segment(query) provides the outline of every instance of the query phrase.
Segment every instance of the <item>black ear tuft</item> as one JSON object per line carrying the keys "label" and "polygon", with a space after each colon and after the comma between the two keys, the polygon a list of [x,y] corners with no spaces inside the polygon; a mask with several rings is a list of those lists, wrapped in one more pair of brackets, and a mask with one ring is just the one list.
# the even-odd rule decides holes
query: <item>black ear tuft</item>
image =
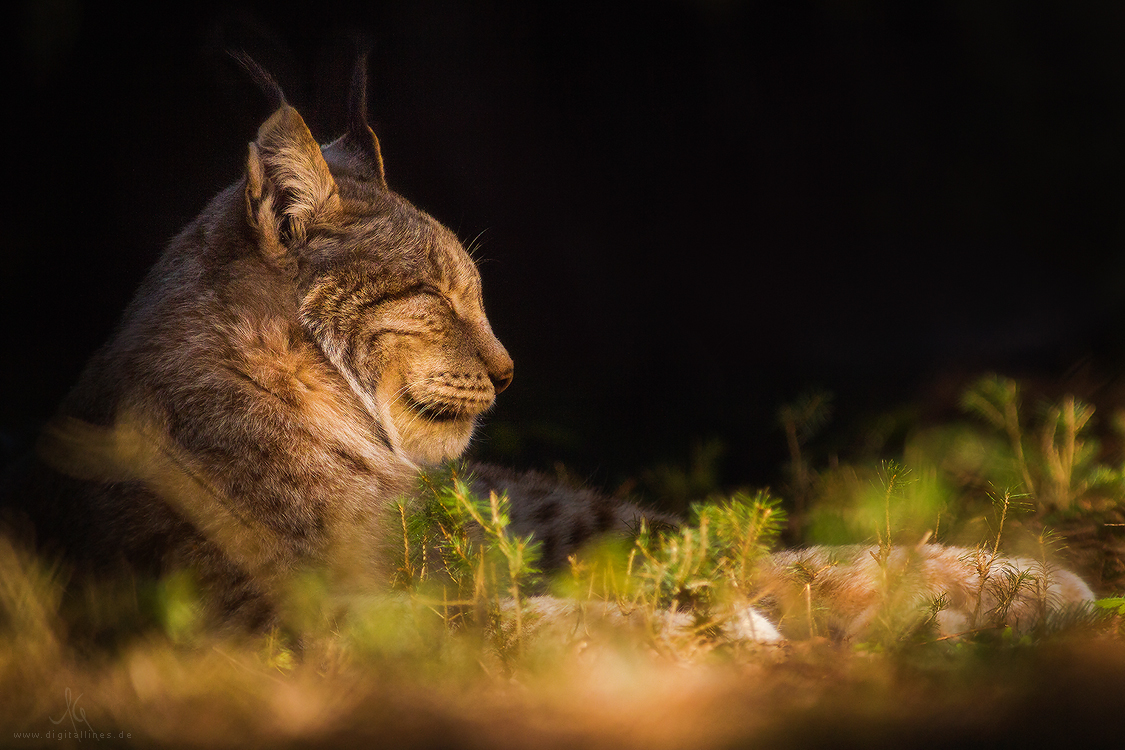
{"label": "black ear tuft", "polygon": [[353,72],[348,103],[349,122],[348,141],[361,149],[378,182],[382,187],[386,187],[383,163],[379,142],[367,121],[367,68],[368,49],[361,49],[357,57]]}
{"label": "black ear tuft", "polygon": [[271,113],[287,103],[283,92],[280,86],[270,73],[263,68],[248,54],[241,50],[228,50],[228,55],[246,70],[267,98]]}
{"label": "black ear tuft", "polygon": [[349,132],[355,135],[366,132],[369,125],[367,118],[367,71],[369,50],[365,48],[359,50],[354,64],[349,92],[348,108],[349,126]]}

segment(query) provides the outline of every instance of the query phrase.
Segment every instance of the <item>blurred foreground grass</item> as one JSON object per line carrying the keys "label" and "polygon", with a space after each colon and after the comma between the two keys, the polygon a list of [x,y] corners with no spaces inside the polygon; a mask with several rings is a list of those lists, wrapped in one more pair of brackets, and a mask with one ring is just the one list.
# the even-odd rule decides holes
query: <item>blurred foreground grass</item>
{"label": "blurred foreground grass", "polygon": [[[638,528],[635,540],[613,540],[572,561],[571,569],[547,582],[536,571],[535,542],[508,533],[505,497],[474,498],[457,475],[427,477],[422,502],[401,505],[401,553],[394,580],[384,593],[334,591],[315,570],[294,581],[284,626],[254,636],[208,628],[190,573],[158,581],[124,580],[77,584],[70,570],[0,540],[0,746],[27,747],[65,743],[218,747],[371,745],[379,747],[947,747],[1064,746],[1117,748],[1125,744],[1125,616],[1122,513],[1125,509],[1125,458],[1095,441],[1092,408],[1069,397],[1026,416],[1016,382],[987,377],[965,392],[964,406],[977,419],[914,430],[901,453],[815,468],[801,452],[824,419],[822,393],[781,411],[793,459],[785,503],[758,489],[707,497],[715,488],[696,487],[691,522],[679,529]],[[1053,557],[1085,576],[1103,598],[1091,612],[1020,635],[1001,629],[942,640],[916,627],[851,644],[811,638],[778,644],[752,644],[724,636],[723,624],[738,607],[755,604],[754,572],[781,535],[822,543],[916,544],[925,539]],[[559,615],[533,595],[546,589],[580,603]],[[691,611],[688,626],[670,627],[664,614]],[[652,474],[683,488],[673,467]],[[604,610],[629,616],[597,617]]]}

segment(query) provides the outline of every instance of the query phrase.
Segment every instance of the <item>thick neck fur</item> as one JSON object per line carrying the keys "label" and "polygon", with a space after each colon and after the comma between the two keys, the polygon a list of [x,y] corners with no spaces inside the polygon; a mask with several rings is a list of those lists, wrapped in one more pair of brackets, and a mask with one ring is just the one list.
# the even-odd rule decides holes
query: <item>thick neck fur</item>
{"label": "thick neck fur", "polygon": [[[46,462],[68,478],[102,480],[84,484],[88,512],[117,514],[115,529],[127,550],[140,547],[142,557],[162,559],[161,569],[189,558],[195,564],[209,565],[180,542],[212,550],[256,581],[259,571],[283,572],[301,564],[327,563],[350,571],[378,571],[383,561],[381,522],[396,497],[411,491],[417,468],[387,445],[385,426],[378,423],[299,321],[296,281],[287,269],[262,256],[243,220],[241,184],[221,192],[173,241],[146,278],[111,340],[95,355],[61,408],[54,436],[44,440]],[[170,512],[194,526],[190,539],[169,539],[163,533],[175,524],[152,521]],[[105,483],[138,482],[141,488],[124,496],[103,490]],[[90,464],[84,453],[103,463],[91,478],[75,467]],[[138,444],[147,455],[137,458]]]}

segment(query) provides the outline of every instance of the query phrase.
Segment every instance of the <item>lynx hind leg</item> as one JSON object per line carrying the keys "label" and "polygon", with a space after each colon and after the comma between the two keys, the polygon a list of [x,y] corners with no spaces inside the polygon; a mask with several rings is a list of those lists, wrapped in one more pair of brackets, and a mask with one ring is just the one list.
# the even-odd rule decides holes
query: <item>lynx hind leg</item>
{"label": "lynx hind leg", "polygon": [[[1072,571],[1051,565],[1044,570],[1042,562],[1025,558],[1000,558],[993,565],[994,576],[998,568],[1007,571],[1007,575],[1001,574],[999,579],[986,585],[986,591],[981,597],[991,608],[989,612],[982,614],[982,621],[990,618],[993,622],[983,621],[981,625],[1008,625],[1018,632],[1024,632],[1037,626],[1045,614],[1067,611],[1085,607],[1096,598],[1093,592],[1085,581]],[[1033,577],[1033,584],[1020,589],[1002,617],[995,615],[998,599],[1012,574],[1030,573]]]}
{"label": "lynx hind leg", "polygon": [[1012,557],[996,557],[985,570],[980,557],[988,553],[964,548],[927,545],[923,552],[927,593],[929,597],[946,596],[950,605],[936,614],[939,637],[951,638],[982,628],[1006,625],[1017,631],[1025,631],[1036,626],[1044,614],[1086,604],[1095,598],[1091,589],[1079,576],[1071,571],[1051,565],[1044,571],[1042,563],[1028,558]]}
{"label": "lynx hind leg", "polygon": [[[1068,570],[1055,567],[1048,568],[1046,593],[1035,581],[1022,583],[1000,612],[1000,606],[1013,575],[1029,572],[1038,577],[1043,564],[1026,558],[997,557],[982,575],[980,552],[930,543],[921,547],[894,547],[885,563],[895,582],[888,587],[882,568],[875,560],[879,548],[857,546],[808,548],[774,553],[761,583],[763,592],[779,601],[782,622],[799,632],[810,611],[824,631],[852,641],[864,637],[881,608],[889,602],[901,612],[915,611],[921,619],[927,607],[941,596],[948,604],[934,616],[938,637],[952,638],[982,627],[1004,624],[1021,631],[1036,626],[1044,610],[1053,612],[1093,601],[1094,593],[1080,577]],[[810,602],[803,597],[805,579],[809,584]]]}
{"label": "lynx hind leg", "polygon": [[1071,571],[1063,569],[1055,569],[1051,574],[1049,593],[1061,605],[1085,604],[1095,600],[1096,596],[1087,583],[1080,577]]}

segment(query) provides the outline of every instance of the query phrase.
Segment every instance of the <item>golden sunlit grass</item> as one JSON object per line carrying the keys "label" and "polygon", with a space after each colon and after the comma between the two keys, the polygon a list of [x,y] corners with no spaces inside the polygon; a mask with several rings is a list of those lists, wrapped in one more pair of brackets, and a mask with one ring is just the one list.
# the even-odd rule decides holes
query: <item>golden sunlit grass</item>
{"label": "golden sunlit grass", "polygon": [[[858,462],[817,470],[801,452],[823,414],[799,404],[784,412],[802,513],[791,524],[779,501],[764,491],[739,492],[693,506],[690,522],[680,529],[637,528],[636,539],[609,541],[572,560],[570,568],[547,582],[536,569],[534,540],[510,535],[506,497],[473,497],[455,470],[425,477],[419,501],[401,505],[398,570],[384,593],[335,591],[313,570],[291,582],[284,624],[264,634],[231,633],[208,627],[190,572],[159,581],[125,580],[79,583],[73,572],[0,537],[0,746],[25,747],[78,741],[208,747],[366,745],[382,747],[779,747],[1118,746],[1125,689],[1125,604],[1121,566],[1122,461],[1100,454],[1089,432],[1093,411],[1072,398],[1023,420],[1016,384],[998,378],[979,382],[965,400],[983,422],[918,430],[895,461]],[[774,645],[735,638],[729,624],[744,607],[763,605],[756,578],[783,530],[794,522],[811,541],[870,543],[876,564],[890,566],[892,545],[915,545],[928,538],[967,545],[987,557],[1009,548],[1047,564],[1068,559],[1104,595],[1094,608],[1051,615],[1035,630],[992,629],[938,638],[925,618],[903,611],[856,642],[807,637]],[[1101,535],[1062,550],[1066,529],[1091,526]]]}

